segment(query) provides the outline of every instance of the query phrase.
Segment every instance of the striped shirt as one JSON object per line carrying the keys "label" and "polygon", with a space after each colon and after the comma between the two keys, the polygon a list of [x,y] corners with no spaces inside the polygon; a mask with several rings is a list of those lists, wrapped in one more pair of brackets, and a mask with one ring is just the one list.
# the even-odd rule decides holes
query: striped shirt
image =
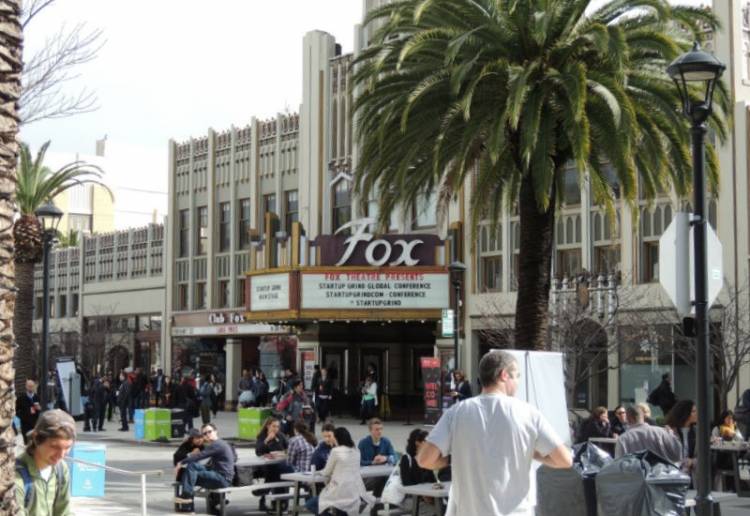
{"label": "striped shirt", "polygon": [[289,464],[298,472],[302,472],[309,471],[312,457],[315,448],[309,443],[305,439],[302,435],[296,435],[290,439],[287,452],[288,454],[287,459]]}

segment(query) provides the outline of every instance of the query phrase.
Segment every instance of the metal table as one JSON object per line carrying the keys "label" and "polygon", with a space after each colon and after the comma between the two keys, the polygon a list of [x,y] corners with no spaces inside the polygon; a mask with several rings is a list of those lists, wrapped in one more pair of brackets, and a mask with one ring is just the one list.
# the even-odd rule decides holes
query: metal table
{"label": "metal table", "polygon": [[750,497],[750,487],[746,488],[742,485],[750,481],[740,479],[740,456],[744,453],[750,453],[750,443],[741,441],[737,442],[723,442],[710,446],[713,453],[731,453],[732,456],[735,490],[738,497]]}
{"label": "metal table", "polygon": [[419,501],[421,497],[434,498],[436,503],[436,511],[438,516],[442,516],[443,512],[442,506],[440,502],[441,499],[447,499],[449,496],[451,482],[440,482],[441,487],[436,488],[437,483],[423,483],[410,486],[402,486],[400,489],[405,495],[414,497],[414,502],[412,508],[412,515],[417,516],[419,509]]}
{"label": "metal table", "polygon": [[[304,483],[311,487],[312,496],[317,496],[317,484],[326,482],[326,478],[320,470],[314,472],[298,472],[282,474],[280,479],[295,482],[294,495],[292,507],[290,513],[294,515],[298,515],[300,510],[299,500],[300,496],[300,485]],[[380,465],[364,466],[360,468],[360,474],[363,479],[370,478],[385,477],[389,477],[395,466],[387,464]]]}

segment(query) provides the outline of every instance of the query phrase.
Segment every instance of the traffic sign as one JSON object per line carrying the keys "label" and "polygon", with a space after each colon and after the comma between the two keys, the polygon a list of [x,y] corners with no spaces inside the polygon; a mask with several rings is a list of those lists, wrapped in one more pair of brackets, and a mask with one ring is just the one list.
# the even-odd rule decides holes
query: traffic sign
{"label": "traffic sign", "polygon": [[[659,240],[659,280],[675,306],[679,315],[684,317],[695,313],[692,303],[695,297],[694,288],[693,229],[690,225],[690,213],[678,212]],[[714,303],[723,285],[722,252],[722,247],[721,243],[712,227],[708,224],[707,229],[707,299],[709,307]]]}

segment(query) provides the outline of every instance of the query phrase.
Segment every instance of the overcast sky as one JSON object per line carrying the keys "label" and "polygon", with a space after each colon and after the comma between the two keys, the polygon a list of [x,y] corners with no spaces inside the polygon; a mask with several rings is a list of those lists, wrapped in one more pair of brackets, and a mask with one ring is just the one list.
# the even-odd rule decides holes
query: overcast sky
{"label": "overcast sky", "polygon": [[[297,111],[301,100],[302,80],[302,37],[308,31],[317,29],[332,33],[346,52],[352,51],[354,28],[362,16],[362,0],[119,0],[59,0],[33,20],[26,33],[26,55],[43,45],[46,38],[62,26],[85,22],[90,28],[102,28],[106,42],[95,61],[80,67],[78,80],[67,85],[73,93],[83,85],[97,92],[100,107],[97,111],[65,119],[38,122],[22,129],[22,138],[34,147],[47,140],[52,140],[51,152],[94,154],[95,140],[107,134],[110,145],[142,165],[143,179],[149,188],[166,190],[166,166],[167,142],[171,137],[179,141],[204,134],[209,126],[219,130],[248,123],[252,115],[265,119],[285,110]],[[110,178],[115,183],[128,179]],[[684,0],[695,4],[700,0]]]}

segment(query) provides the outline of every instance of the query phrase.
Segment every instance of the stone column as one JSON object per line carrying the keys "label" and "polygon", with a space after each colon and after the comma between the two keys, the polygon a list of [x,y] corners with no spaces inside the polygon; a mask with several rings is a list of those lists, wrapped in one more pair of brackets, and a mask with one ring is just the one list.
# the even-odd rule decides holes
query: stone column
{"label": "stone column", "polygon": [[242,356],[242,342],[240,339],[228,338],[225,345],[226,367],[225,375],[226,379],[225,388],[226,410],[235,410],[237,403],[237,393],[239,382],[241,376]]}

